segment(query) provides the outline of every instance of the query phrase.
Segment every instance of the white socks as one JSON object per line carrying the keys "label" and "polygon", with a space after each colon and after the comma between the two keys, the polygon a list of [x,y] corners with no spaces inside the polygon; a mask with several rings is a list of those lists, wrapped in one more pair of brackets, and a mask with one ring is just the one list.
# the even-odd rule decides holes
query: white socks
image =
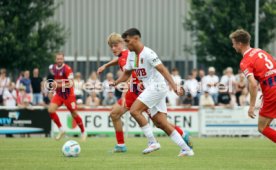
{"label": "white socks", "polygon": [[180,147],[181,147],[181,149],[187,150],[187,151],[192,149],[185,143],[185,142],[179,133],[175,130],[170,134],[170,137],[172,140],[173,141]]}
{"label": "white socks", "polygon": [[154,136],[152,129],[149,124],[144,125],[146,126],[141,127],[141,128],[144,133],[144,134],[147,138],[150,143],[156,143],[157,142]]}
{"label": "white socks", "polygon": [[59,129],[60,132],[64,132],[64,128],[63,130],[62,125]]}

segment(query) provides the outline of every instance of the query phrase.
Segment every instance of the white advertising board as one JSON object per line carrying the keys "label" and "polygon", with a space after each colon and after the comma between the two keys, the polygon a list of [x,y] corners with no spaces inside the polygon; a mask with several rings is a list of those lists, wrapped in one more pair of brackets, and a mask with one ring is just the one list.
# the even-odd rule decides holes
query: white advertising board
{"label": "white advertising board", "polygon": [[[82,119],[88,134],[110,134],[115,132],[113,126],[110,116],[109,118],[110,109],[104,108],[97,109],[80,109],[78,112]],[[198,109],[168,109],[168,120],[172,123],[177,125],[184,129],[189,131],[192,133],[198,133],[199,122],[198,121]],[[79,128],[73,120],[71,116],[69,111],[65,109],[59,109],[57,112],[64,129],[67,133],[76,134],[80,132]],[[124,126],[124,131],[131,134],[141,133],[141,130],[138,124],[132,116],[127,112],[122,119]],[[154,127],[153,129],[155,133],[163,133],[162,131],[154,126],[148,115],[144,113],[145,117],[149,120],[150,125]],[[52,121],[52,132],[55,133],[59,131],[57,127]]]}
{"label": "white advertising board", "polygon": [[248,107],[239,107],[231,109],[221,108],[218,107],[214,109],[200,109],[200,133],[203,135],[258,135],[260,134],[257,129],[257,125],[258,117],[254,119],[249,118],[247,114],[248,110]]}

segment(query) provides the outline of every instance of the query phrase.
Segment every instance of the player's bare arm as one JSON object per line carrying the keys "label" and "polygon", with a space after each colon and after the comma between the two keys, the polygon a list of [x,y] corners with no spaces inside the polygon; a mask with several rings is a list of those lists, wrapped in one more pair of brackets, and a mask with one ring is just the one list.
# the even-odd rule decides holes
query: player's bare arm
{"label": "player's bare arm", "polygon": [[97,74],[101,74],[105,69],[111,66],[119,65],[118,64],[118,62],[119,58],[114,58],[114,59],[105,64],[98,68],[97,73]]}
{"label": "player's bare arm", "polygon": [[248,116],[252,118],[255,118],[256,115],[254,113],[255,106],[257,94],[258,85],[256,80],[255,80],[254,76],[250,75],[248,78],[249,87],[250,99],[250,106],[248,112]]}
{"label": "player's bare arm", "polygon": [[161,73],[168,82],[169,84],[176,93],[177,95],[181,96],[185,93],[184,92],[182,88],[177,88],[177,86],[171,76],[169,72],[166,67],[162,64],[158,64],[155,68]]}
{"label": "player's bare arm", "polygon": [[124,70],[123,74],[114,82],[110,82],[111,87],[112,86],[115,86],[120,83],[122,82],[126,82],[130,77],[132,73],[132,70]]}

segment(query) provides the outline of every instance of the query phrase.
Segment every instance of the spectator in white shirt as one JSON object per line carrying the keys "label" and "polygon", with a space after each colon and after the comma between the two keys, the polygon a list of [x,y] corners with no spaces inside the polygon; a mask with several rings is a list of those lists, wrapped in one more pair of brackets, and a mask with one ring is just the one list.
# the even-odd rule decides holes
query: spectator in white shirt
{"label": "spectator in white shirt", "polygon": [[0,72],[0,99],[1,97],[0,101],[0,105],[1,105],[5,104],[3,103],[4,99],[3,101],[3,96],[5,89],[7,89],[9,86],[10,82],[10,78],[5,75],[7,75],[6,70],[7,69],[1,69]]}
{"label": "spectator in white shirt", "polygon": [[84,81],[85,80],[81,79],[81,74],[82,73],[78,72],[75,74],[74,83],[74,91],[76,96],[76,100],[79,101],[79,104],[83,104],[84,96],[83,89]]}
{"label": "spectator in white shirt", "polygon": [[224,72],[224,74],[221,79],[220,83],[225,86],[226,89],[230,96],[231,100],[231,102],[232,106],[233,106],[237,105],[235,93],[236,85],[236,78],[233,73],[233,69],[231,67],[227,67]]}
{"label": "spectator in white shirt", "polygon": [[85,89],[88,93],[89,95],[92,91],[95,92],[98,96],[102,90],[102,85],[99,79],[98,80],[98,76],[96,72],[94,71],[93,71],[90,76],[86,83]]}
{"label": "spectator in white shirt", "polygon": [[212,97],[216,105],[218,101],[218,89],[219,79],[217,75],[215,75],[215,68],[213,67],[209,67],[208,70],[208,75],[205,76],[202,81],[203,91],[208,91],[209,93]]}
{"label": "spectator in white shirt", "polygon": [[4,100],[4,106],[12,107],[16,106],[17,94],[16,90],[15,89],[15,83],[11,82],[9,85],[9,87],[4,90],[3,98]]}
{"label": "spectator in white shirt", "polygon": [[200,96],[200,103],[199,101],[200,107],[207,107],[214,108],[215,106],[215,104],[212,97],[210,96],[208,91],[205,91],[203,95]]}
{"label": "spectator in white shirt", "polygon": [[171,74],[171,75],[173,79],[176,84],[180,84],[182,79],[181,80],[181,75],[180,77],[179,72],[177,68],[173,68]]}
{"label": "spectator in white shirt", "polygon": [[115,93],[115,88],[110,86],[109,87],[109,82],[114,81],[113,74],[110,72],[106,74],[106,78],[103,82],[103,96],[104,100],[106,98],[108,98],[108,93],[111,92]]}
{"label": "spectator in white shirt", "polygon": [[186,81],[185,82],[184,87],[185,91],[190,93],[191,95],[192,101],[192,105],[198,105],[198,97],[197,99],[198,95],[199,86],[198,82],[195,77],[197,75],[189,75]]}

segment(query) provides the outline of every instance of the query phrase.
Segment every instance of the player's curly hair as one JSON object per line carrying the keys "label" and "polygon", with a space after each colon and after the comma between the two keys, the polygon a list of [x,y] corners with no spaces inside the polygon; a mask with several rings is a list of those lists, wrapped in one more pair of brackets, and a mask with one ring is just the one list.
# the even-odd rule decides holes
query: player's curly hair
{"label": "player's curly hair", "polygon": [[237,42],[239,42],[243,44],[249,44],[251,39],[251,37],[249,33],[243,29],[237,29],[237,30],[230,34],[229,38],[232,39],[233,39]]}

